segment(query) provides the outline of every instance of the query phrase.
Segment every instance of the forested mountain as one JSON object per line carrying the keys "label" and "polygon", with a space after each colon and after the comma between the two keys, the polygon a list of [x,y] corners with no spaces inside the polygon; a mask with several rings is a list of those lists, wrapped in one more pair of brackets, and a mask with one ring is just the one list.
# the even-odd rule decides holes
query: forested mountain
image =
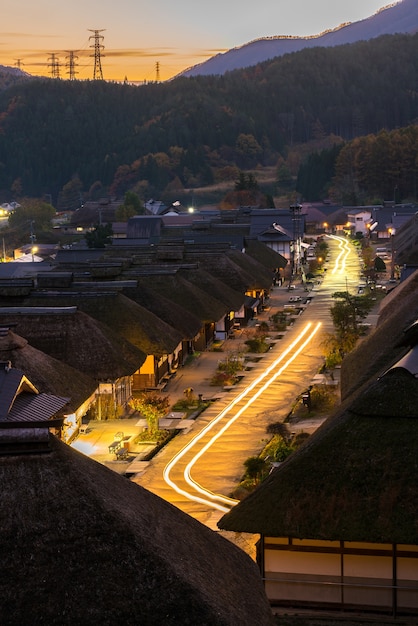
{"label": "forested mountain", "polygon": [[281,36],[261,38],[250,42],[217,55],[180,73],[184,76],[213,75],[221,75],[233,70],[245,68],[275,57],[312,47],[328,47],[341,45],[374,38],[386,34],[397,34],[404,33],[415,34],[418,30],[418,3],[414,0],[403,0],[386,6],[368,18],[355,22],[341,25],[329,31],[308,37],[285,37]]}
{"label": "forested mountain", "polygon": [[330,195],[336,202],[348,205],[355,205],[380,203],[386,200],[394,200],[398,202],[416,202],[418,189],[418,124],[390,131],[382,130],[378,133],[356,138],[343,144],[309,155],[305,162],[301,164],[298,174],[296,188],[303,198],[314,201]]}
{"label": "forested mountain", "polygon": [[345,142],[359,136],[414,124],[418,118],[418,35],[388,35],[370,41],[336,47],[305,50],[220,77],[179,78],[168,83],[146,85],[138,87],[98,81],[65,81],[54,79],[35,79],[10,86],[0,93],[0,189],[3,196],[17,195],[38,196],[49,193],[54,203],[67,184],[76,181],[77,190],[81,193],[106,190],[118,195],[135,188],[144,197],[158,197],[168,188],[195,187],[226,178],[231,169],[273,165],[286,158],[290,146],[307,142],[319,137],[334,136]]}
{"label": "forested mountain", "polygon": [[18,68],[0,65],[0,90],[7,88],[14,84],[28,80],[32,79],[32,76]]}

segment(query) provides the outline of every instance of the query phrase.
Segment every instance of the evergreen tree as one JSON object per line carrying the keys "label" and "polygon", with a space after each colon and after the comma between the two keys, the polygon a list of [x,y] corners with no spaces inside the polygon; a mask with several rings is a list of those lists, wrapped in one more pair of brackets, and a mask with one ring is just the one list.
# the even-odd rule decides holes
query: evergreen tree
{"label": "evergreen tree", "polygon": [[111,237],[113,233],[111,224],[102,225],[98,224],[94,230],[85,234],[86,241],[89,248],[105,248],[105,246],[111,243]]}

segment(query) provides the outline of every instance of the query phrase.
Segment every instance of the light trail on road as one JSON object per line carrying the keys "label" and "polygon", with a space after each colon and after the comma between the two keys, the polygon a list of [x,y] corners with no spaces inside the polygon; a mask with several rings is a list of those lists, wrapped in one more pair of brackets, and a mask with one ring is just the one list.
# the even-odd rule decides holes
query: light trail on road
{"label": "light trail on road", "polygon": [[[255,380],[240,393],[188,443],[172,458],[163,471],[164,480],[174,491],[192,501],[203,504],[215,509],[226,512],[238,502],[234,499],[214,493],[203,487],[191,478],[191,471],[194,465],[225,432],[260,396],[283,372],[307,346],[319,330],[322,323],[318,322],[312,329],[313,323],[308,322],[292,343]],[[173,469],[215,426],[219,426],[223,421],[225,422],[220,429],[207,443],[203,445],[187,464],[183,472],[183,479],[193,490],[202,495],[196,495],[179,486],[170,476]],[[235,407],[247,397],[250,392],[263,382],[264,382],[244,404],[233,413]]]}
{"label": "light trail on road", "polygon": [[[328,235],[329,238],[335,240],[339,242],[340,252],[335,260],[335,264],[333,268],[331,273],[334,274],[338,271],[345,272],[346,261],[350,253],[351,249],[349,242],[344,238],[332,235]],[[341,262],[341,269],[340,266],[340,260]],[[343,260],[341,260],[343,256]]]}

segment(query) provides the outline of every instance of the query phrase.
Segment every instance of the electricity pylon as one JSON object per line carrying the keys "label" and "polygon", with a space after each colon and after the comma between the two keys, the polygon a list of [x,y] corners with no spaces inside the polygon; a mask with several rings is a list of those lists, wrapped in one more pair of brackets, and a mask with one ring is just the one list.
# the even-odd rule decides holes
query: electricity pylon
{"label": "electricity pylon", "polygon": [[48,59],[48,61],[50,61],[51,74],[52,78],[60,78],[59,62],[58,58],[57,58],[55,53],[51,53],[51,55]]}
{"label": "electricity pylon", "polygon": [[74,80],[78,72],[75,69],[76,65],[75,60],[79,58],[77,57],[79,56],[75,55],[74,51],[68,51],[68,56],[65,58],[69,60],[68,61],[65,66],[69,68],[68,69],[67,73],[69,76],[69,80]]}
{"label": "electricity pylon", "polygon": [[106,29],[96,30],[92,29],[88,29],[89,31],[94,33],[94,35],[90,36],[88,40],[94,39],[94,44],[89,47],[94,48],[94,54],[89,56],[94,56],[94,67],[93,80],[103,80],[103,76],[101,64],[101,52],[104,48],[101,42],[104,38],[100,33]]}

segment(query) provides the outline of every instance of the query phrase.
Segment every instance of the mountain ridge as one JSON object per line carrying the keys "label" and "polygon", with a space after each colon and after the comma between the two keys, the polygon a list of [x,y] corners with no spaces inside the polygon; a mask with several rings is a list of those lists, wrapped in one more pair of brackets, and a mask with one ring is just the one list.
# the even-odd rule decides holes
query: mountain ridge
{"label": "mountain ridge", "polygon": [[252,66],[279,56],[314,47],[329,47],[353,43],[363,40],[369,40],[385,34],[413,34],[418,31],[418,3],[414,0],[403,0],[399,2],[390,4],[382,8],[371,16],[362,20],[341,25],[334,29],[325,31],[319,34],[306,37],[288,36],[283,36],[259,38],[215,56],[178,74],[177,76],[189,77],[205,75],[222,75],[227,72]]}

